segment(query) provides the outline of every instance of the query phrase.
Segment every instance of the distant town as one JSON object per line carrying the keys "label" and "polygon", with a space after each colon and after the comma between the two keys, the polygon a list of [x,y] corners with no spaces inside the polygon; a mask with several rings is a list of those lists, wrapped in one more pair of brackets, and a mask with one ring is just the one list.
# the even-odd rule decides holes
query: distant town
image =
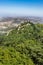
{"label": "distant town", "polygon": [[16,27],[21,23],[25,22],[29,22],[29,21],[35,24],[38,23],[43,23],[43,18],[41,17],[34,17],[30,16],[28,17],[0,17],[0,33],[2,34],[6,33],[15,27]]}

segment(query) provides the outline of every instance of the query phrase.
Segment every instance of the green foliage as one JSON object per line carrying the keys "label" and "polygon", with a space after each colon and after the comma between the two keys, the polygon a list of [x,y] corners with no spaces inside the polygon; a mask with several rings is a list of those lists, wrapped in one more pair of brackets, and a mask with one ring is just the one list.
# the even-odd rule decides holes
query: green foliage
{"label": "green foliage", "polygon": [[25,23],[27,22],[23,23],[19,26],[10,32],[8,36],[6,35],[4,36],[0,36],[0,65],[43,65],[43,24],[34,24],[29,22]]}

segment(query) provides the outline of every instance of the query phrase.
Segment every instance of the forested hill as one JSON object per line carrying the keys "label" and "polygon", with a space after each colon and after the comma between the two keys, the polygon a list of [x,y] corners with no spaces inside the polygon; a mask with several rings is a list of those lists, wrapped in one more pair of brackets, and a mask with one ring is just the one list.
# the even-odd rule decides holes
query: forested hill
{"label": "forested hill", "polygon": [[27,22],[23,23],[11,31],[8,35],[2,36],[0,36],[0,65],[43,65],[43,24],[39,24],[38,22],[38,24],[34,24],[30,22]]}

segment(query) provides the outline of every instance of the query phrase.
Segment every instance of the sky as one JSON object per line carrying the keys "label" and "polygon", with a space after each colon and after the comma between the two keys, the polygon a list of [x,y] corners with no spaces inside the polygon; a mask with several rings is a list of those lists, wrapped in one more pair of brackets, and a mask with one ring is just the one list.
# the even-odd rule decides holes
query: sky
{"label": "sky", "polygon": [[36,16],[43,17],[43,0],[0,0],[0,16]]}

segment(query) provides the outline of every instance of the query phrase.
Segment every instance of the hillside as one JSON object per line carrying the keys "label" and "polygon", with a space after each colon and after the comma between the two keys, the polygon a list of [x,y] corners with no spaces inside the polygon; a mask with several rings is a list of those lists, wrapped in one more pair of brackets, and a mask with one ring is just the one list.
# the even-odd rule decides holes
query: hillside
{"label": "hillside", "polygon": [[38,24],[40,23],[34,24],[30,22],[25,22],[19,25],[19,26],[15,28],[7,35],[0,36],[0,65],[43,65],[43,24]]}
{"label": "hillside", "polygon": [[[16,27],[20,24],[24,22],[26,22],[29,21],[27,22],[32,21],[30,22],[37,24],[35,23],[39,23],[43,24],[43,17],[39,17],[27,16],[28,17],[24,16],[26,17],[1,17],[0,20],[0,35],[6,34],[9,33],[10,30]],[[40,21],[41,21],[41,22],[40,23]]]}

